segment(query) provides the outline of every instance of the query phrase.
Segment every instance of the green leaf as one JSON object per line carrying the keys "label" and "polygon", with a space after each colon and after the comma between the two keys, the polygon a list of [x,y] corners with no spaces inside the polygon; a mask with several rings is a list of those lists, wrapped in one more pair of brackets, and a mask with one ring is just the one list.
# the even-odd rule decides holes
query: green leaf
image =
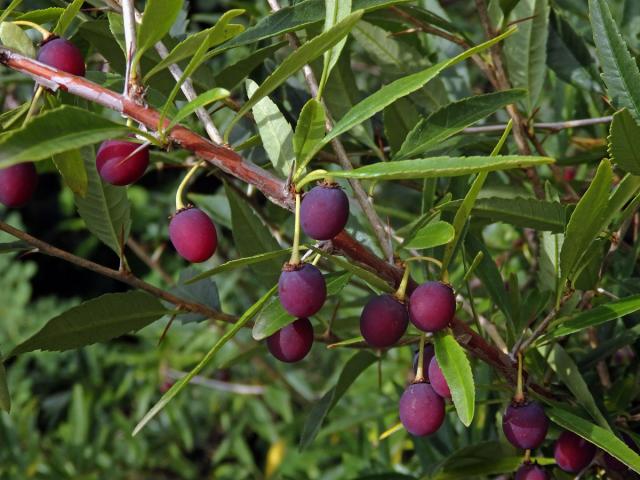
{"label": "green leaf", "polygon": [[56,154],[96,143],[111,138],[121,136],[128,131],[126,126],[117,124],[84,109],[70,106],[62,106],[39,115],[20,128],[10,132],[0,140],[0,168],[29,161],[38,161],[47,159]]}
{"label": "green leaf", "polygon": [[76,194],[75,201],[78,211],[89,231],[120,256],[122,251],[122,246],[128,237],[131,223],[130,214],[130,207],[126,187],[119,187],[108,184],[102,181],[95,167],[95,156],[92,148],[88,148],[81,151],[88,179],[88,187],[86,195],[82,197]]}
{"label": "green leaf", "polygon": [[543,339],[545,341],[552,339],[559,338],[578,332],[590,327],[597,326],[602,324],[636,312],[640,310],[640,295],[636,295],[610,302],[576,314],[566,319],[559,319],[556,328],[551,329]]}
{"label": "green leaf", "polygon": [[[170,289],[170,292],[182,299],[207,306],[217,311],[221,310],[218,288],[216,283],[208,279],[196,279],[198,271],[195,267],[190,267],[180,272],[178,283]],[[200,313],[194,312],[181,311],[177,319],[183,323],[196,322],[203,321],[209,318],[205,315]],[[167,307],[172,309],[175,307],[169,302],[164,302]]]}
{"label": "green leaf", "polygon": [[507,90],[499,92],[471,97],[452,103],[433,113],[421,121],[410,131],[394,159],[402,159],[414,156],[439,147],[443,141],[498,110],[520,99],[526,92],[522,90]]}
{"label": "green leaf", "polygon": [[22,3],[22,0],[12,0],[10,4],[0,13],[0,23],[2,23],[9,15],[16,8]]}
{"label": "green leaf", "polygon": [[484,43],[470,49],[452,58],[439,63],[419,72],[401,78],[383,87],[351,108],[334,126],[332,130],[324,139],[316,151],[340,135],[366,120],[398,99],[407,95],[417,90],[434,78],[445,69],[454,65],[488,48],[513,34],[518,29],[512,28],[502,34]]}
{"label": "green leaf", "polygon": [[312,158],[310,154],[322,139],[325,133],[325,111],[323,105],[315,99],[310,99],[305,105],[301,111],[296,127],[295,133],[293,139],[293,147],[297,161],[296,176],[301,173]]}
{"label": "green leaf", "polygon": [[391,293],[394,291],[387,282],[376,275],[375,273],[368,270],[338,256],[333,255],[323,250],[312,247],[310,248],[325,258],[367,282],[370,285],[381,291]]}
{"label": "green leaf", "polygon": [[626,108],[615,113],[610,128],[610,134],[608,138],[608,149],[611,160],[617,164],[626,171],[635,175],[640,175],[640,127]]}
{"label": "green leaf", "polygon": [[520,0],[513,11],[513,18],[520,19],[524,18],[528,20],[521,23],[518,32],[505,42],[504,49],[509,76],[513,86],[527,89],[528,94],[527,111],[531,112],[537,107],[539,98],[543,87],[546,74],[546,58],[549,21],[549,0]]}
{"label": "green leaf", "polygon": [[66,185],[71,189],[73,193],[81,197],[85,197],[88,190],[88,176],[81,153],[78,148],[54,155],[52,159],[56,167],[60,173]]}
{"label": "green leaf", "polygon": [[173,24],[178,17],[183,5],[183,0],[147,0],[140,24],[137,29],[137,50],[132,63],[138,64],[144,53],[151,48],[169,32]]}
{"label": "green leaf", "polygon": [[63,36],[75,17],[77,16],[85,0],[73,0],[64,10],[64,11],[59,18],[55,28],[54,27],[53,33],[59,36]]}
{"label": "green leaf", "polygon": [[264,63],[266,59],[270,57],[278,50],[287,45],[287,41],[282,41],[257,50],[249,55],[242,58],[237,61],[226,66],[220,71],[215,74],[214,83],[226,89],[231,90],[244,80],[252,71]]}
{"label": "green leaf", "polygon": [[561,286],[569,278],[579,265],[582,256],[596,236],[606,227],[609,193],[612,182],[612,169],[609,160],[603,160],[599,166],[595,176],[586,192],[578,203],[569,220],[565,234],[565,240],[560,255]]}
{"label": "green leaf", "polygon": [[21,27],[9,22],[0,22],[0,44],[12,49],[30,58],[35,58],[36,52],[33,42],[27,34],[23,31]]}
{"label": "green leaf", "polygon": [[[270,98],[266,96],[255,104],[252,110],[264,148],[276,172],[282,176],[287,177],[295,161],[295,157],[293,143],[293,131],[290,125],[281,112],[278,107]],[[258,88],[257,84],[248,78],[246,84],[248,96],[252,96]]]}
{"label": "green leaf", "polygon": [[14,242],[0,243],[0,254],[4,254],[11,253],[21,252],[30,250],[34,248],[25,242],[21,241],[16,241]]}
{"label": "green leaf", "polygon": [[640,73],[637,63],[630,53],[613,19],[606,0],[589,0],[589,11],[597,55],[603,71],[602,75],[607,87],[608,94],[614,106],[618,108],[626,107],[636,120],[640,122]]}
{"label": "green leaf", "polygon": [[[327,32],[345,18],[351,13],[352,5],[352,0],[325,0],[325,21],[323,31]],[[346,38],[344,38],[329,50],[324,53],[324,61],[322,74],[319,85],[319,96],[321,96],[331,71],[337,62],[339,57],[346,42]]]}
{"label": "green leaf", "polygon": [[438,473],[433,476],[433,480],[462,480],[510,473],[516,470],[522,462],[522,457],[509,445],[495,441],[489,441],[467,446],[456,451],[444,460],[438,467]]}
{"label": "green leaf", "polygon": [[227,140],[231,130],[236,123],[263,98],[274,90],[293,74],[299,70],[305,65],[339,42],[342,38],[346,36],[362,16],[363,11],[356,11],[337,24],[328,31],[321,34],[306,42],[292,53],[283,61],[280,64],[270,76],[268,76],[260,86],[238,112],[228,127],[225,134],[225,140]]}
{"label": "green leaf", "polygon": [[332,388],[312,407],[305,423],[300,441],[300,449],[303,450],[311,444],[319,432],[322,424],[325,418],[351,385],[361,373],[377,360],[377,357],[366,351],[360,351],[350,358],[343,368],[336,386]]}
{"label": "green leaf", "polygon": [[182,107],[178,111],[166,128],[168,132],[175,126],[198,109],[205,106],[225,98],[231,94],[228,90],[221,88],[215,88],[203,93]]}
{"label": "green leaf", "polygon": [[246,266],[274,259],[282,258],[291,253],[291,248],[283,249],[259,254],[252,256],[229,261],[214,268],[201,273],[193,277],[193,278],[186,282],[188,284],[225,272],[234,270]]}
{"label": "green leaf", "polygon": [[419,114],[412,101],[406,97],[402,97],[383,109],[383,117],[385,137],[387,138],[392,154],[393,159],[401,147],[410,131],[416,126],[420,118]]}
{"label": "green leaf", "polygon": [[0,409],[10,413],[11,406],[11,402],[10,393],[8,387],[6,375],[6,371],[3,363],[0,361]]}
{"label": "green leaf", "polygon": [[231,20],[243,14],[245,10],[239,9],[233,9],[226,12],[220,18],[214,26],[191,35],[187,35],[186,39],[176,45],[163,60],[162,59],[147,72],[144,77],[144,81],[147,82],[154,75],[173,64],[190,57],[202,46],[203,42],[207,42],[207,50],[226,41],[242,32],[244,29],[243,25],[229,24]]}
{"label": "green leaf", "polygon": [[40,330],[28,339],[17,346],[10,352],[7,358],[35,350],[56,351],[62,351],[81,347],[99,342],[103,342],[141,329],[165,315],[167,311],[157,299],[149,294],[141,291],[131,291],[124,293],[106,294],[83,303],[70,309],[48,321]]}
{"label": "green leaf", "polygon": [[434,335],[434,342],[436,358],[450,389],[452,396],[452,400],[459,418],[464,425],[468,427],[473,420],[475,408],[475,388],[472,369],[464,351],[455,339],[451,333],[439,332]]}
{"label": "green leaf", "polygon": [[449,243],[455,237],[455,231],[452,225],[443,221],[435,221],[437,222],[430,223],[419,229],[413,237],[404,246],[405,248],[414,249],[422,249],[431,248]]}
{"label": "green leaf", "polygon": [[553,422],[567,430],[571,431],[589,441],[619,460],[628,466],[636,472],[640,473],[640,456],[631,449],[621,440],[609,431],[582,418],[557,405],[546,408],[546,413]]}
{"label": "green leaf", "polygon": [[242,329],[258,312],[267,301],[277,290],[277,285],[275,285],[245,312],[233,325],[225,334],[221,336],[213,346],[195,367],[186,375],[178,380],[144,416],[138,423],[134,429],[132,435],[134,436],[141,431],[148,422],[153,418],[181,391],[185,388],[188,384],[214,357],[218,351]]}

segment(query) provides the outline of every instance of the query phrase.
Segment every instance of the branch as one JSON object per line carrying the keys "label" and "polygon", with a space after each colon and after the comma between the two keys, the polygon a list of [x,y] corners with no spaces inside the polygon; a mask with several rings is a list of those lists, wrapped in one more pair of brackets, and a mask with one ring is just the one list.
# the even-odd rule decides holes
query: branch
{"label": "branch", "polygon": [[126,66],[124,88],[124,95],[128,97],[136,98],[139,92],[137,79],[138,75],[137,68],[133,68],[133,59],[136,53],[136,41],[135,12],[133,0],[122,0],[122,11],[126,53]]}
{"label": "branch", "polygon": [[[552,132],[558,132],[565,129],[569,129],[609,123],[612,121],[613,116],[603,116],[605,117],[600,117],[584,119],[580,119],[558,122],[535,123],[532,125],[535,130],[548,130]],[[463,130],[463,133],[469,134],[503,132],[506,127],[506,124],[498,124],[494,125],[487,125],[475,127],[470,127]]]}

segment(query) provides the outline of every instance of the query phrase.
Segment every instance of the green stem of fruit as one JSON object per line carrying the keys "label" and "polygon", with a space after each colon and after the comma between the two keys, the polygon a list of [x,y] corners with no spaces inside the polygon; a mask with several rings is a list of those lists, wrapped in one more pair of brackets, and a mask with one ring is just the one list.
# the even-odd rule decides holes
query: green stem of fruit
{"label": "green stem of fruit", "polygon": [[439,260],[435,258],[427,256],[415,256],[409,258],[405,260],[405,262],[416,261],[426,261],[434,264],[440,268],[442,268],[442,262]]}
{"label": "green stem of fruit", "polygon": [[531,450],[526,448],[524,456],[523,463],[530,463],[531,459]]}
{"label": "green stem of fruit", "polygon": [[38,101],[44,90],[43,86],[39,85],[36,90],[32,99],[30,106],[23,123],[23,126],[30,120],[35,113],[37,108]]}
{"label": "green stem of fruit", "polygon": [[198,162],[191,168],[182,181],[178,187],[176,194],[176,211],[186,208],[183,200],[184,191],[189,182],[199,168],[204,165],[204,162]]}
{"label": "green stem of fruit", "polygon": [[16,25],[28,26],[38,31],[42,36],[44,41],[45,40],[47,39],[53,34],[47,30],[43,27],[33,22],[28,21],[24,20],[19,20],[21,21],[13,21],[12,23]]}
{"label": "green stem of fruit", "polygon": [[410,270],[407,264],[405,268],[402,279],[398,288],[396,292],[395,291],[395,296],[399,301],[404,302],[406,294],[406,290],[410,276]]}
{"label": "green stem of fruit", "polygon": [[312,262],[311,262],[314,266],[318,266],[317,265],[322,256],[320,255],[322,254],[316,254]]}
{"label": "green stem of fruit", "polygon": [[518,351],[518,368],[517,381],[516,392],[513,399],[516,403],[522,403],[525,399],[523,391],[523,362],[522,353]]}
{"label": "green stem of fruit", "polygon": [[296,265],[300,264],[300,245],[299,241],[300,237],[300,211],[301,197],[299,193],[296,193],[295,198],[295,220],[294,235],[292,251],[291,257],[289,263],[292,265]]}
{"label": "green stem of fruit", "polygon": [[310,172],[303,178],[299,181],[296,182],[296,188],[299,192],[307,184],[314,181],[319,180],[325,177],[328,171],[325,170],[320,169],[316,170]]}
{"label": "green stem of fruit", "polygon": [[424,359],[424,350],[426,337],[426,333],[421,333],[419,347],[419,352],[418,361],[414,383],[421,383],[425,381],[424,374],[424,365],[423,367]]}

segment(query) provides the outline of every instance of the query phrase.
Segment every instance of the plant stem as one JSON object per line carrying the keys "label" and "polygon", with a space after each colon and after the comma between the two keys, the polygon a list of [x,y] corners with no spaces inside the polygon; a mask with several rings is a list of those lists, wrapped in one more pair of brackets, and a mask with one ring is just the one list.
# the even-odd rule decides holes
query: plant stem
{"label": "plant stem", "polygon": [[516,392],[513,398],[516,403],[522,403],[525,399],[523,391],[523,357],[521,352],[518,352],[518,368],[517,381]]}
{"label": "plant stem", "polygon": [[294,234],[292,252],[289,264],[294,265],[300,265],[300,244],[299,240],[300,236],[300,212],[301,196],[298,192],[295,195],[295,219]]}
{"label": "plant stem", "polygon": [[38,85],[35,92],[34,92],[29,109],[23,122],[23,126],[30,120],[35,113],[37,108],[38,101],[44,90],[44,88],[42,85]]}
{"label": "plant stem", "polygon": [[177,189],[175,203],[176,201],[176,211],[178,211],[185,208],[185,205],[183,201],[183,197],[184,191],[190,180],[194,176],[198,169],[204,165],[204,162],[200,161],[193,166],[188,172],[183,179]]}
{"label": "plant stem", "polygon": [[36,30],[42,35],[43,39],[44,40],[48,39],[52,34],[51,32],[47,30],[43,27],[36,23],[24,20],[18,20],[10,22],[16,25],[28,26]]}
{"label": "plant stem", "polygon": [[421,333],[420,337],[419,350],[418,363],[415,378],[413,383],[421,383],[425,381],[424,374],[424,365],[423,367],[424,359],[424,351],[426,335],[425,333]]}
{"label": "plant stem", "polygon": [[410,270],[407,264],[405,268],[401,282],[396,292],[395,291],[395,296],[399,301],[403,302],[405,299],[407,286],[409,281],[410,275]]}

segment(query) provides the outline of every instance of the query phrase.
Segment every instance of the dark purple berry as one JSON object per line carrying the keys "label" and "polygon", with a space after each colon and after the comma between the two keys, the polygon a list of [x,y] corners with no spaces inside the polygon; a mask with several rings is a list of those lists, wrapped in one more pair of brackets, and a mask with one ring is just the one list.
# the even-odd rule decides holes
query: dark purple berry
{"label": "dark purple berry", "polygon": [[409,321],[408,317],[408,313],[405,305],[389,294],[383,294],[368,301],[363,310],[360,319],[360,331],[365,340],[371,347],[382,348],[388,347],[396,343],[402,336],[406,330]]}
{"label": "dark purple berry", "polygon": [[131,184],[138,180],[144,173],[149,164],[149,151],[147,146],[143,147],[138,143],[122,140],[109,140],[102,143],[98,150],[96,157],[96,167],[102,179],[107,182],[114,185],[122,186]]}
{"label": "dark purple berry", "polygon": [[306,235],[317,240],[330,240],[340,233],[344,228],[347,222],[349,214],[349,204],[347,196],[341,188],[336,184],[322,184],[315,187],[305,194],[301,203],[300,216],[301,226]]}
{"label": "dark purple berry", "polygon": [[204,212],[197,208],[191,207],[177,212],[170,221],[169,230],[170,239],[174,247],[181,256],[192,263],[198,263],[203,262],[210,258],[215,252],[217,245],[217,233],[213,222]]}
{"label": "dark purple berry", "polygon": [[409,301],[409,310],[411,322],[419,329],[426,332],[433,332],[438,331],[448,326],[454,315],[456,308],[455,296],[451,287],[443,283],[434,281],[429,281],[416,288],[411,295]]}
{"label": "dark purple berry", "polygon": [[267,338],[267,346],[272,355],[283,362],[291,363],[300,361],[308,354],[311,349],[313,342],[313,328],[310,322],[307,318],[301,318],[286,326]]}
{"label": "dark purple berry", "polygon": [[25,205],[31,198],[37,186],[37,176],[35,167],[33,163],[23,163],[0,169],[0,202],[8,207],[19,207]]}
{"label": "dark purple berry", "polygon": [[[429,343],[424,345],[423,359],[423,373],[427,382],[429,382],[428,369],[431,360],[435,355],[435,350],[433,344]],[[413,371],[416,375],[418,364],[419,356],[419,352],[417,349],[414,353],[413,362]]]}
{"label": "dark purple berry", "polygon": [[579,472],[588,466],[594,458],[596,451],[596,446],[572,432],[564,431],[560,436],[556,442],[554,449],[554,455],[557,465],[566,472],[575,473]]}
{"label": "dark purple berry", "polygon": [[549,425],[549,421],[541,405],[534,401],[522,404],[511,404],[507,408],[503,418],[503,431],[508,441],[515,446],[522,449],[534,449],[541,445],[546,436]]}
{"label": "dark purple berry", "polygon": [[311,264],[306,263],[298,265],[285,264],[279,279],[278,289],[280,302],[285,310],[292,316],[302,318],[311,316],[318,312],[322,307],[326,299],[326,286],[324,278],[320,270]]}
{"label": "dark purple berry", "polygon": [[547,472],[541,467],[535,464],[527,463],[520,466],[515,475],[515,480],[549,480],[550,478]]}
{"label": "dark purple berry", "polygon": [[74,44],[67,40],[62,38],[55,38],[42,44],[37,55],[37,60],[45,64],[74,75],[81,76],[85,76],[85,65],[83,56],[79,49]]}
{"label": "dark purple berry", "polygon": [[445,414],[445,405],[443,399],[437,395],[430,385],[426,383],[416,383],[409,386],[404,392],[400,399],[399,406],[399,413],[400,419],[405,429],[411,434],[415,436],[422,436],[429,435],[437,431],[443,423]]}
{"label": "dark purple berry", "polygon": [[451,399],[451,393],[448,385],[440,367],[435,356],[431,360],[429,364],[428,371],[428,376],[431,383],[432,387],[437,394],[444,398]]}

